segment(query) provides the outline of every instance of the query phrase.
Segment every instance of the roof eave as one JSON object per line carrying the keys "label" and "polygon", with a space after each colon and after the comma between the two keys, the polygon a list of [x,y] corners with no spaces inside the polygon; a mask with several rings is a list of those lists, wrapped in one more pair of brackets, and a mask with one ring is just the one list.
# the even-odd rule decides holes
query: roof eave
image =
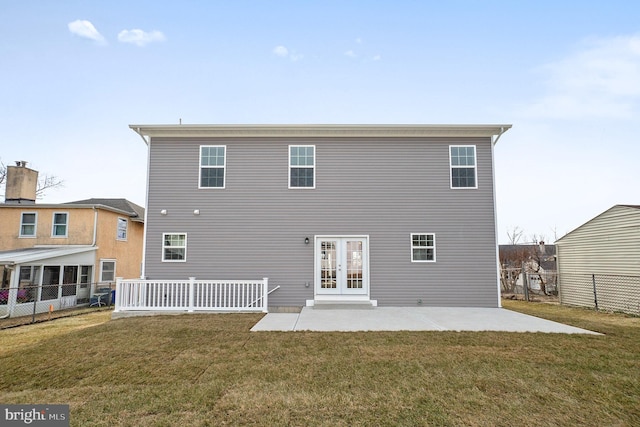
{"label": "roof eave", "polygon": [[492,137],[500,135],[512,127],[512,124],[486,124],[482,125],[472,124],[446,125],[403,125],[399,124],[389,125],[335,125],[321,124],[281,125],[259,125],[255,124],[237,125],[145,125],[131,124],[130,128],[142,136],[153,138],[162,137],[178,137],[182,138],[191,137],[227,138],[234,137],[330,137],[438,137]]}

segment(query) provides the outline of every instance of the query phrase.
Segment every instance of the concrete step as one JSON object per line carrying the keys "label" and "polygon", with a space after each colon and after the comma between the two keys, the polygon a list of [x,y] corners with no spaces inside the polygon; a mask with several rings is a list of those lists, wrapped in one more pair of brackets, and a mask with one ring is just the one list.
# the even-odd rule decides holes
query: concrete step
{"label": "concrete step", "polygon": [[335,309],[346,310],[373,309],[374,307],[371,301],[328,301],[322,300],[320,301],[316,300],[313,307],[314,309],[329,310]]}

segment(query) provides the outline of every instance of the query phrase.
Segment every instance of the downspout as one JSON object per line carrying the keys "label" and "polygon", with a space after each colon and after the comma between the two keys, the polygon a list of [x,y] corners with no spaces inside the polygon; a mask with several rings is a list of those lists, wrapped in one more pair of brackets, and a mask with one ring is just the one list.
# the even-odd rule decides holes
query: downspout
{"label": "downspout", "polygon": [[149,195],[149,182],[150,160],[150,138],[144,136],[139,127],[133,130],[141,137],[148,148],[147,151],[147,161],[146,180],[145,203],[144,225],[143,230],[143,236],[142,259],[141,272],[140,276],[141,280],[146,278],[146,257],[147,235],[147,221],[149,209],[148,203]]}
{"label": "downspout", "polygon": [[97,238],[97,228],[98,212],[95,206],[93,206],[94,214],[94,222],[93,237],[93,241],[91,246],[95,247],[96,246]]}

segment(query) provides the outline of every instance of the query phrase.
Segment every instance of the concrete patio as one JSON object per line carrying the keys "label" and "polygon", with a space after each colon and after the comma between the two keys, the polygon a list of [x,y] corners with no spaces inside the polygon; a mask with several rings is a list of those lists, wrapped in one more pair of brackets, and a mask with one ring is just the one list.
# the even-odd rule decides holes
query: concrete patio
{"label": "concrete patio", "polygon": [[269,313],[254,326],[250,331],[425,331],[483,331],[556,333],[577,334],[599,334],[594,332],[500,308],[418,307],[378,307],[371,309],[315,309],[311,307],[304,307],[300,313]]}

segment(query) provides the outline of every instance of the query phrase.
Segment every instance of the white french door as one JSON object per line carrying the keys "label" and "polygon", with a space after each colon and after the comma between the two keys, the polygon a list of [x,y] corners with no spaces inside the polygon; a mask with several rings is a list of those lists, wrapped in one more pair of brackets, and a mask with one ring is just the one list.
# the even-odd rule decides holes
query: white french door
{"label": "white french door", "polygon": [[330,237],[318,236],[315,243],[316,265],[316,294],[337,296],[342,295],[368,296],[368,237]]}

